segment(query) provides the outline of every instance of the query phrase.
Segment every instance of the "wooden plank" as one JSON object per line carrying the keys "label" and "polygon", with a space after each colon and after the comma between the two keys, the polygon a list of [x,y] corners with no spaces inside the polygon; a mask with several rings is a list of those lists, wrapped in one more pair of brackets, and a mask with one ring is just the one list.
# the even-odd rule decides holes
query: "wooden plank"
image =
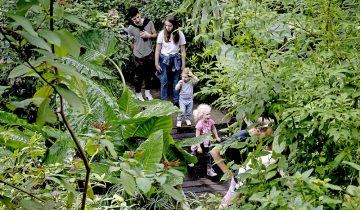
{"label": "wooden plank", "polygon": [[182,188],[190,187],[201,186],[205,185],[197,180],[193,180],[195,181],[185,181],[182,186],[184,187]]}

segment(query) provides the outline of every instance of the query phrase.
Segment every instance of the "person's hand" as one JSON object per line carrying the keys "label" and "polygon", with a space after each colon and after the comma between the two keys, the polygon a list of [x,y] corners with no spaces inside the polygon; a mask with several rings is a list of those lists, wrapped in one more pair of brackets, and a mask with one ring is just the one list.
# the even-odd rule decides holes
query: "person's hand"
{"label": "person's hand", "polygon": [[215,139],[219,142],[221,142],[221,138],[219,137],[218,137]]}
{"label": "person's hand", "polygon": [[193,73],[190,71],[189,70],[188,75],[189,77],[193,77]]}
{"label": "person's hand", "polygon": [[179,80],[179,84],[182,85],[184,84],[184,81],[183,80]]}
{"label": "person's hand", "polygon": [[140,31],[140,37],[143,38],[150,38],[150,34],[146,31],[142,31],[141,33]]}
{"label": "person's hand", "polygon": [[203,151],[201,147],[198,147],[197,149],[197,153],[203,153]]}
{"label": "person's hand", "polygon": [[160,65],[158,64],[156,64],[155,67],[156,67],[156,71],[160,73],[162,72],[162,69]]}

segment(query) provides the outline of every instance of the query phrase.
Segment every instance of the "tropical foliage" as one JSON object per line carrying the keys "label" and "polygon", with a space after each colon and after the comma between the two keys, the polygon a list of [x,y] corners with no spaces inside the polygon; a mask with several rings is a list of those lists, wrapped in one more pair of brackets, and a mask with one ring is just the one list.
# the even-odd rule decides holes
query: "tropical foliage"
{"label": "tropical foliage", "polygon": [[[355,1],[338,1],[334,0],[322,1],[215,1],[196,0],[183,2],[180,10],[188,16],[188,29],[196,32],[195,41],[207,43],[203,53],[193,58],[195,66],[202,75],[204,86],[198,96],[215,96],[214,104],[226,110],[239,121],[233,127],[238,128],[244,119],[253,120],[260,116],[273,117],[277,124],[273,141],[273,151],[278,160],[277,164],[267,169],[265,173],[260,171],[251,171],[244,181],[248,183],[239,189],[242,196],[238,203],[241,207],[270,209],[279,207],[286,208],[318,208],[351,209],[359,207],[359,197],[355,191],[359,190],[359,142],[359,80],[360,48],[359,29],[359,4]],[[282,171],[284,177],[272,179],[277,171]],[[249,142],[248,146],[255,146]],[[247,160],[255,158],[250,156]]]}
{"label": "tropical foliage", "polygon": [[[245,154],[251,150],[243,164],[252,161],[252,169],[237,178],[244,183],[237,191],[239,196],[229,208],[244,209],[358,209],[360,205],[359,96],[360,5],[354,0],[255,1],[251,0],[194,0],[114,1],[18,0],[20,1],[0,1],[1,10],[0,109],[0,208],[9,209],[208,209],[217,208],[222,199],[212,195],[207,197],[194,195],[187,196],[180,190],[186,171],[186,163],[198,161],[182,148],[203,141],[198,137],[176,143],[170,134],[172,127],[171,115],[179,110],[170,103],[157,100],[143,103],[135,100],[124,79],[131,78],[132,60],[128,37],[122,33],[121,24],[127,25],[124,19],[128,6],[141,7],[142,14],[154,20],[158,32],[162,27],[162,20],[167,14],[176,12],[182,23],[188,42],[188,63],[201,78],[201,87],[196,97],[213,101],[214,105],[226,111],[238,121],[227,129],[231,134],[242,127],[244,121],[252,121],[261,116],[275,118],[274,136],[260,142],[253,138],[230,146]],[[266,168],[258,163],[258,157],[265,155],[263,145],[273,141],[273,156],[278,161]],[[235,170],[241,166],[229,163],[229,167]]]}
{"label": "tropical foliage", "polygon": [[[61,1],[18,1],[14,10],[2,15],[7,22],[1,29],[1,38],[7,52],[19,59],[13,60],[2,60],[7,70],[0,93],[7,96],[3,98],[0,114],[1,193],[0,194],[1,208],[48,209],[109,208],[179,209],[184,208],[184,195],[180,189],[186,169],[184,160],[195,163],[196,158],[184,151],[171,137],[172,122],[171,115],[179,109],[168,102],[156,101],[145,103],[138,103],[126,85],[121,69],[113,59],[117,53],[124,51],[127,41],[106,28],[96,29],[70,13],[74,5]],[[27,82],[28,77],[33,82],[24,90],[29,91],[22,99],[10,91],[17,81]],[[32,107],[34,118],[32,122],[23,119],[12,113]],[[112,86],[107,86],[105,81],[110,81]],[[100,192],[111,188],[107,193]]]}

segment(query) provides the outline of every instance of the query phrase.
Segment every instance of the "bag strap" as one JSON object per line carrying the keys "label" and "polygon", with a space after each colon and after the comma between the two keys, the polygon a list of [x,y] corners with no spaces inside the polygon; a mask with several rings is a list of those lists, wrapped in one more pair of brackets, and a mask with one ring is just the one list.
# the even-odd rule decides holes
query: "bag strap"
{"label": "bag strap", "polygon": [[146,18],[145,18],[143,23],[142,26],[138,26],[133,23],[131,23],[134,27],[138,28],[140,31],[144,31],[145,28],[150,21],[150,19]]}

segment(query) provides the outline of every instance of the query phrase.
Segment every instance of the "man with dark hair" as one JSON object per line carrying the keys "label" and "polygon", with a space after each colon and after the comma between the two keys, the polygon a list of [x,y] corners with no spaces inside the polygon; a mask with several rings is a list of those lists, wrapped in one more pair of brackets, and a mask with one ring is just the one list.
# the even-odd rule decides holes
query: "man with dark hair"
{"label": "man with dark hair", "polygon": [[144,98],[141,92],[142,84],[145,80],[145,99],[152,100],[153,98],[150,92],[151,80],[153,74],[154,66],[154,55],[151,42],[151,39],[155,39],[157,37],[157,33],[153,22],[147,18],[142,18],[140,13],[138,9],[134,7],[128,8],[127,18],[130,24],[126,31],[129,35],[133,37],[133,42],[131,45],[132,50],[135,57],[135,66],[136,64],[134,83],[135,81],[135,90],[137,99],[144,101]]}

